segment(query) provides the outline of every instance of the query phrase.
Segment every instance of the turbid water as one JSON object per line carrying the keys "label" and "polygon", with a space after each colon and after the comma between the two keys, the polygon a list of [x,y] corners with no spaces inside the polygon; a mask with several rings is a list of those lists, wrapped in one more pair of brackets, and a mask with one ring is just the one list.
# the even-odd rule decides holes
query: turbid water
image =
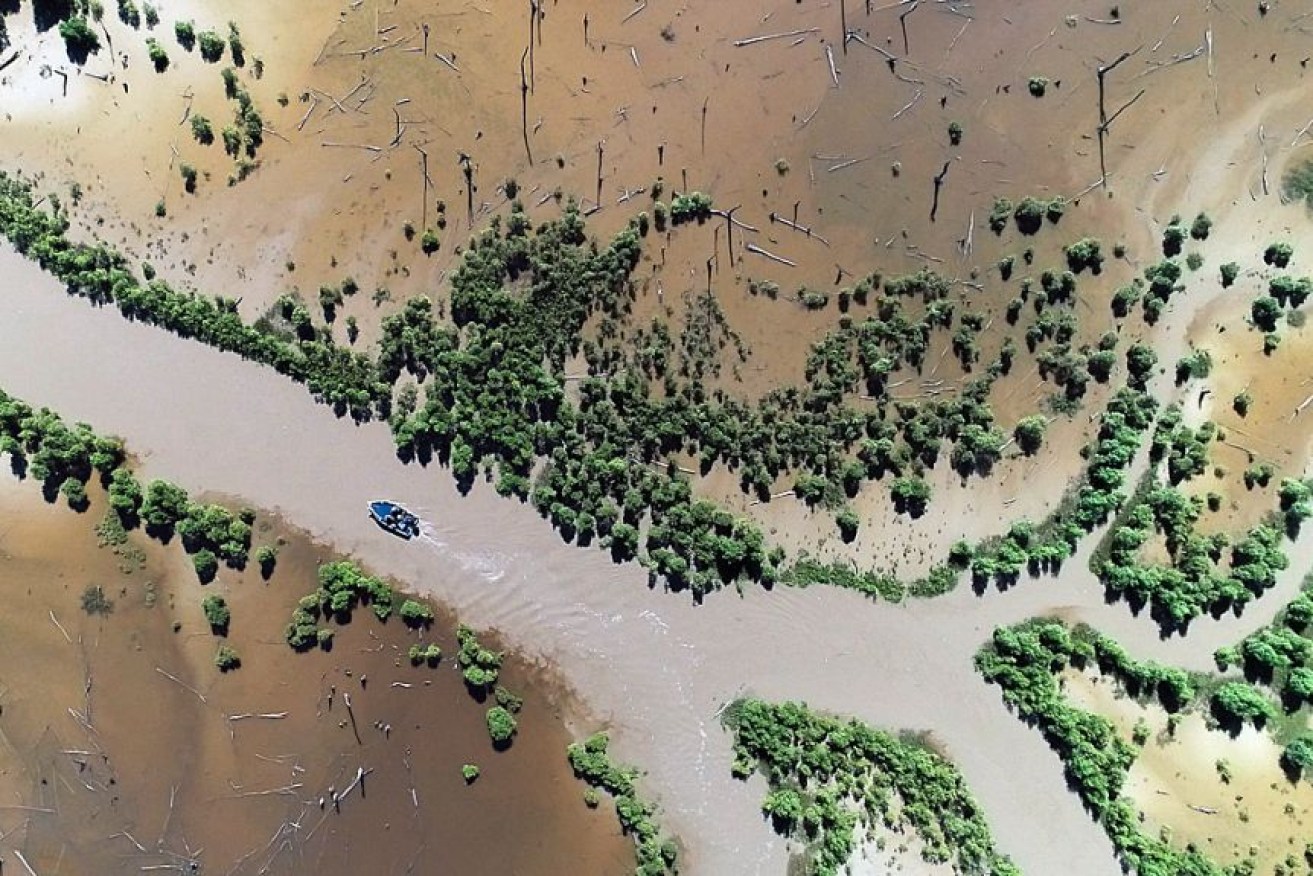
{"label": "turbid water", "polygon": [[[1276,592],[1238,619],[1198,622],[1188,642],[1158,640],[1154,623],[1105,604],[1081,552],[1062,575],[978,598],[965,590],[934,602],[887,607],[836,591],[718,594],[702,607],[647,589],[641,569],[611,565],[602,553],[564,547],[531,510],[498,499],[482,485],[460,499],[446,474],[397,464],[384,426],[352,427],[312,404],[302,389],[254,366],[66,300],[48,278],[8,254],[0,256],[0,290],[9,306],[0,329],[0,387],[127,437],[148,473],[282,510],[321,538],[455,606],[470,622],[497,626],[513,643],[557,665],[618,734],[617,753],[650,769],[649,783],[689,846],[692,872],[781,874],[785,849],[757,813],[763,787],[730,780],[728,741],[712,716],[737,692],[795,699],[885,726],[930,729],[980,797],[1004,849],[1029,873],[1116,873],[1111,847],[1065,787],[1059,763],[1037,735],[1015,721],[971,670],[971,656],[994,626],[1048,611],[1091,622],[1124,640],[1134,652],[1203,669],[1213,648],[1263,624],[1309,564],[1302,554]],[[1208,209],[1220,223],[1208,262],[1252,259],[1294,211],[1258,202],[1260,153],[1278,164],[1294,147],[1299,101],[1254,100],[1254,90],[1299,97],[1295,27],[1244,20],[1227,6],[1175,17],[1166,4],[1144,6],[1133,25],[1063,20],[1070,4],[1045,1],[1011,22],[1006,10],[967,26],[946,9],[912,21],[915,54],[946,59],[910,73],[964,75],[972,97],[953,96],[946,112],[876,57],[839,58],[843,88],[830,88],[821,39],[730,49],[729,39],[800,25],[837,31],[833,5],[764,4],[752,17],[718,5],[702,34],[690,13],[675,16],[673,49],[647,17],[596,24],[586,66],[592,97],[544,76],[533,110],[547,116],[536,173],[519,166],[515,126],[480,141],[467,118],[453,137],[411,128],[445,145],[438,187],[463,214],[454,150],[477,142],[484,192],[514,171],[526,185],[592,191],[592,128],[556,135],[563,108],[580,106],[607,134],[607,199],[660,173],[652,146],[668,136],[667,181],[688,163],[692,185],[707,185],[726,205],[742,200],[752,222],[805,196],[813,173],[820,191],[804,207],[823,206],[837,259],[854,271],[874,260],[885,270],[909,270],[953,251],[953,238],[981,218],[993,194],[1074,193],[1095,179],[1093,56],[1109,61],[1143,40],[1151,45],[1116,76],[1113,108],[1146,84],[1150,93],[1118,122],[1110,152],[1117,201],[1090,198],[1062,227],[1073,234],[1134,204],[1146,219],[1119,231],[1150,260],[1160,223],[1175,210]],[[210,202],[172,203],[169,224],[150,224],[144,238],[200,266],[202,285],[266,301],[286,282],[284,258],[303,260],[294,277],[309,290],[399,245],[397,224],[415,213],[416,154],[397,169],[361,153],[326,151],[319,140],[365,130],[330,115],[322,105],[297,152],[271,142],[264,174]],[[119,112],[82,147],[58,125],[29,142],[22,161],[59,166],[73,141],[79,172],[105,154],[97,145],[140,127],[171,132],[184,107],[176,95],[168,107],[145,100],[144,121]],[[963,505],[948,500],[937,545],[1041,508],[1059,494],[1066,472],[1049,470],[1017,479],[1028,486],[1003,515],[974,483]],[[314,76],[302,75],[328,29],[320,20],[270,63],[296,90],[313,85],[341,95],[365,72],[387,85],[392,54],[356,64],[338,51]],[[822,322],[798,333],[799,312],[724,296],[737,324],[785,372]],[[170,154],[159,137],[146,173],[94,182],[117,223],[145,216],[164,185]],[[460,44],[469,82],[482,75],[481,118],[510,119],[518,109],[511,44],[479,58]],[[434,527],[431,543],[402,546],[366,525],[362,504],[382,493],[423,511]],[[1195,313],[1218,289],[1193,290],[1154,335],[1162,362],[1180,356]],[[731,156],[736,167],[702,168],[697,120],[709,84],[721,86],[712,99],[711,153]],[[933,228],[925,217],[929,174],[954,155],[949,198]],[[451,238],[438,259],[415,262],[414,280],[392,279],[398,294],[429,288],[452,255]],[[464,27],[471,44],[499,36],[481,8],[468,3],[448,31]],[[943,146],[943,128],[960,111],[969,131],[961,160]],[[573,30],[584,7],[552,4],[550,37]],[[445,120],[467,92],[437,92],[444,102],[409,118]],[[1041,72],[1056,81],[1043,103],[1021,94],[1026,77]],[[711,229],[670,255],[701,267]],[[297,142],[298,105],[279,115],[265,100],[270,117]],[[790,283],[830,273],[831,257],[818,253]],[[775,228],[766,244],[796,257],[802,241]],[[379,31],[366,6],[348,24],[344,36]],[[1199,44],[1205,25],[1219,53],[1176,64]],[[886,13],[870,39],[898,41],[896,19]],[[664,84],[698,54],[706,75]],[[578,32],[548,50],[576,63]],[[553,148],[569,154],[563,181],[550,178]],[[378,112],[369,136],[391,137],[391,115]],[[663,112],[646,121],[646,96],[660,91]],[[986,264],[994,247],[980,227],[975,241]],[[151,74],[133,78],[133,99],[144,99]],[[304,169],[315,154],[333,172],[318,176]],[[602,230],[625,214],[610,208],[597,217]],[[206,266],[210,216],[219,251]],[[740,258],[751,274],[787,274]],[[1208,131],[1198,144],[1182,144],[1182,130]],[[330,249],[356,261],[326,269]],[[632,63],[623,41],[642,26]],[[219,107],[217,77],[208,72],[209,99]],[[781,156],[793,163],[786,177],[771,166]],[[882,136],[863,138],[858,116]],[[632,123],[612,113],[633,104]],[[1258,52],[1279,47],[1280,65]]]}
{"label": "turbid water", "polygon": [[[37,873],[104,873],[199,866],[216,874],[337,874],[427,872],[552,875],[624,872],[633,866],[633,850],[607,807],[589,811],[563,754],[569,739],[561,710],[571,705],[544,674],[509,654],[501,681],[525,698],[518,736],[508,751],[493,751],[481,706],[468,694],[455,665],[454,619],[441,612],[431,628],[417,633],[395,620],[384,626],[367,609],[336,629],[332,650],[294,654],[283,641],[283,627],[299,597],[317,586],[316,567],[333,553],[275,521],[257,517],[257,543],[280,543],[277,567],[267,582],[258,569],[224,570],[203,588],[177,540],[165,547],[135,532],[116,553],[98,544],[94,525],[106,511],[99,488],[84,514],[43,502],[38,484],[0,476],[0,654],[6,668],[0,692],[0,860],[14,868],[18,854]],[[211,633],[199,603],[205,594],[224,595],[233,618],[223,640]],[[436,667],[411,667],[405,651],[419,639],[439,642],[448,657]],[[221,674],[212,661],[219,640],[238,652],[243,666]],[[87,586],[97,586],[110,605],[104,613],[86,613],[80,601]],[[483,773],[469,786],[460,774],[462,763],[478,764]],[[344,792],[359,770],[368,771],[360,787]],[[333,787],[344,797],[332,806]]]}
{"label": "turbid water", "polygon": [[[930,729],[980,798],[1003,848],[1028,872],[1116,873],[1111,846],[1066,788],[1059,763],[1039,736],[1015,720],[972,671],[971,656],[995,626],[1051,611],[1092,623],[1120,638],[1135,653],[1205,669],[1212,649],[1260,626],[1296,585],[1307,559],[1301,556],[1264,603],[1240,618],[1197,622],[1189,640],[1160,641],[1153,623],[1105,602],[1086,565],[1090,541],[1059,578],[1024,582],[1008,592],[977,597],[968,588],[932,602],[877,606],[850,592],[826,589],[716,594],[703,605],[651,590],[639,568],[614,566],[603,553],[564,546],[531,509],[500,499],[482,484],[462,499],[445,473],[397,463],[385,425],[352,426],[311,401],[303,389],[260,367],[69,299],[50,278],[8,251],[0,262],[7,317],[0,326],[0,382],[13,393],[124,437],[141,457],[145,475],[167,477],[193,490],[221,489],[294,518],[319,539],[451,605],[471,623],[498,628],[514,645],[555,664],[616,733],[620,756],[643,764],[671,825],[688,842],[693,872],[780,874],[786,849],[757,813],[762,785],[731,780],[729,743],[714,717],[723,702],[745,691],[769,698],[795,698],[884,726]],[[389,495],[422,512],[432,525],[432,539],[405,545],[371,527],[362,514],[367,499]]]}

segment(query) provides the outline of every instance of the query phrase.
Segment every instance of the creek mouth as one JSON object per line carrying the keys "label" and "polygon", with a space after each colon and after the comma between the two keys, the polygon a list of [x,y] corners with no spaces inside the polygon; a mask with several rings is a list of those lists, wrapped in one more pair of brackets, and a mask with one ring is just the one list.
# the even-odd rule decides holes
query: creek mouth
{"label": "creek mouth", "polygon": [[[0,729],[5,769],[0,778],[0,846],[40,873],[102,873],[200,867],[206,872],[337,874],[427,872],[559,874],[630,872],[634,855],[607,807],[588,809],[566,762],[567,718],[576,711],[566,690],[538,667],[510,655],[501,682],[524,697],[518,736],[508,750],[493,751],[481,706],[467,692],[455,663],[455,618],[440,611],[425,641],[439,642],[446,656],[437,668],[411,666],[406,650],[418,637],[396,619],[380,625],[366,609],[337,629],[332,650],[296,654],[283,642],[283,628],[299,596],[315,589],[317,566],[334,554],[274,519],[257,517],[257,541],[282,540],[277,566],[267,583],[256,568],[223,571],[203,588],[179,545],[162,546],[136,532],[115,549],[101,545],[93,526],[108,510],[98,488],[84,513],[42,501],[37,485],[5,476],[0,482],[0,599],[0,652],[6,668]],[[233,616],[227,637],[211,633],[200,606],[202,595],[223,594]],[[243,666],[223,674],[213,664],[217,641],[237,650]],[[94,614],[83,609],[83,593],[94,586],[102,596]],[[468,762],[481,767],[478,779],[467,785],[460,768]],[[347,794],[360,769],[366,777]]]}

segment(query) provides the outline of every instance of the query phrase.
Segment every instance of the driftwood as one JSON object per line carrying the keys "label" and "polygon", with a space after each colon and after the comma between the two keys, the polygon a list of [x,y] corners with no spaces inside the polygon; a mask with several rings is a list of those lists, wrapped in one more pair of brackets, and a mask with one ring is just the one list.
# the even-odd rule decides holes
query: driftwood
{"label": "driftwood", "polygon": [[36,872],[28,862],[19,849],[14,849],[13,853],[15,856],[31,876],[37,876]]}
{"label": "driftwood", "polygon": [[733,211],[726,211],[712,208],[711,213],[717,216],[728,219],[734,226],[744,230],[759,233],[760,229],[752,225],[745,223],[730,214]]}
{"label": "driftwood", "polygon": [[194,688],[182,681],[177,677],[169,673],[157,666],[155,668],[157,672],[192,693],[204,704],[208,704],[205,696]]}
{"label": "driftwood", "polygon": [[819,26],[810,28],[781,33],[777,33],[738,40],[732,44],[736,47],[743,47],[773,40],[791,38],[819,32]]}
{"label": "driftwood", "polygon": [[73,642],[67,631],[58,620],[52,609],[49,613],[50,618],[53,623],[64,636],[69,643]]}
{"label": "driftwood", "polygon": [[915,105],[923,96],[923,91],[919,88],[912,99],[895,113],[891,118],[891,121],[896,120]]}
{"label": "driftwood", "polygon": [[297,125],[297,130],[299,131],[303,130],[305,125],[319,102],[318,96],[314,96],[311,101],[311,104]]}
{"label": "driftwood", "polygon": [[760,255],[772,261],[791,267],[797,267],[797,263],[793,261],[775,254],[760,247],[752,243],[748,243],[745,248],[748,252]]}
{"label": "driftwood", "polygon": [[826,169],[829,174],[864,162],[870,159],[870,156],[864,156],[862,157],[845,160],[831,166]]}
{"label": "driftwood", "polygon": [[382,147],[369,144],[354,144],[325,141],[321,143],[321,147],[363,149],[375,153],[380,153],[384,151]]}
{"label": "driftwood", "polygon": [[811,228],[799,224],[783,217],[773,211],[770,215],[770,220],[772,223],[777,222],[803,234],[810,238],[814,238],[829,248],[830,244],[827,239],[815,232]]}

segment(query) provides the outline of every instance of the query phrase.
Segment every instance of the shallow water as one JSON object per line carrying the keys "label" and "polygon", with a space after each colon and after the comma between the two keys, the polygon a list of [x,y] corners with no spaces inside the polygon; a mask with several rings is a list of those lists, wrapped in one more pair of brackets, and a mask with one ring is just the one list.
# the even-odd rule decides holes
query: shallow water
{"label": "shallow water", "polygon": [[[257,544],[284,537],[276,569],[267,584],[256,570],[221,570],[216,581],[202,588],[180,546],[163,547],[133,534],[143,562],[124,561],[98,546],[93,526],[106,510],[98,489],[86,514],[42,502],[37,484],[17,482],[0,476],[0,653],[6,667],[0,725],[0,852],[21,854],[37,873],[106,873],[199,862],[207,872],[339,874],[429,872],[435,867],[467,874],[622,874],[633,870],[633,852],[608,805],[589,811],[565,760],[567,698],[558,695],[551,680],[510,654],[501,681],[525,698],[517,740],[505,753],[492,750],[481,705],[470,698],[453,663],[455,619],[443,612],[422,639],[439,642],[447,656],[437,668],[412,668],[404,652],[419,637],[395,620],[384,626],[366,609],[337,631],[332,651],[295,654],[283,641],[282,630],[298,597],[316,587],[316,566],[332,554],[282,526],[258,519]],[[226,597],[233,617],[225,642],[241,655],[242,667],[223,675],[212,664],[217,640],[204,621],[200,600],[215,591]],[[88,583],[99,584],[114,608],[104,617],[86,615],[79,602]],[[350,784],[360,768],[369,774],[337,807],[324,801]],[[463,763],[479,764],[483,774],[468,787],[459,772]]]}
{"label": "shallow water", "polygon": [[[1280,588],[1240,618],[1198,622],[1188,641],[1159,642],[1154,624],[1104,602],[1081,553],[1062,574],[979,599],[966,591],[929,603],[885,607],[836,590],[719,593],[701,607],[647,589],[640,569],[610,565],[602,553],[565,547],[531,510],[498,499],[484,486],[459,499],[446,474],[396,464],[384,426],[342,424],[277,375],[63,299],[50,280],[7,253],[0,255],[0,287],[11,307],[0,327],[0,387],[126,436],[150,473],[275,507],[322,538],[450,602],[474,623],[496,625],[514,642],[558,666],[618,734],[619,755],[644,764],[671,823],[689,841],[694,873],[783,873],[784,845],[757,816],[762,787],[730,780],[728,740],[712,718],[725,700],[742,692],[799,700],[886,726],[931,729],[980,796],[1001,843],[1027,872],[1116,873],[1110,847],[1064,786],[1059,763],[1035,733],[1017,723],[971,669],[971,655],[994,627],[1049,610],[1097,624],[1143,654],[1203,669],[1214,648],[1265,622],[1308,566],[1307,539]],[[1115,200],[1089,196],[1062,226],[1062,236],[1141,213],[1122,229],[1138,262],[1153,260],[1158,226],[1178,208],[1235,216],[1208,247],[1210,265],[1242,253],[1294,215],[1256,202],[1259,153],[1269,147],[1276,167],[1303,120],[1290,100],[1274,116],[1267,93],[1299,96],[1298,33],[1284,17],[1251,22],[1224,5],[1176,20],[1168,4],[1137,7],[1133,25],[1064,24],[1073,4],[1051,0],[1015,17],[981,8],[973,24],[926,4],[910,23],[915,76],[935,77],[913,110],[891,119],[919,87],[891,77],[882,59],[857,44],[839,62],[842,87],[831,88],[823,48],[839,31],[835,7],[762,2],[747,14],[730,3],[673,15],[674,47],[659,36],[658,4],[627,24],[594,17],[594,46],[578,50],[581,3],[550,7],[544,71],[554,62],[571,75],[542,73],[530,116],[545,116],[535,171],[525,169],[518,147],[516,43],[496,39],[495,21],[469,3],[444,20],[438,49],[462,52],[459,84],[434,62],[432,102],[416,97],[413,129],[445,150],[434,176],[455,217],[449,240],[464,236],[464,192],[450,153],[476,144],[484,197],[513,172],[526,187],[590,192],[597,132],[608,138],[605,200],[660,173],[653,146],[667,141],[667,182],[689,165],[690,179],[765,228],[767,212],[804,198],[804,218],[835,242],[832,251],[774,227],[758,240],[803,262],[797,273],[739,258],[739,273],[774,277],[786,286],[832,274],[831,263],[903,271],[943,256],[961,274],[995,257],[999,245],[977,228],[978,258],[954,258],[954,241],[996,194],[1075,193],[1095,178],[1093,64],[1147,39],[1149,47],[1119,72],[1110,92],[1120,103],[1145,86],[1147,96],[1117,123],[1109,152]],[[207,202],[177,204],[176,216],[145,238],[199,264],[202,286],[269,297],[294,280],[307,286],[384,269],[404,218],[415,219],[415,154],[395,163],[319,146],[326,137],[390,138],[391,113],[329,115],[322,105],[302,138],[268,144],[264,174]],[[722,298],[734,322],[773,365],[748,386],[795,372],[797,356],[824,321],[746,297],[739,277]],[[344,94],[363,72],[377,78],[389,98],[413,97],[392,53],[358,62],[334,53],[302,75],[323,33],[308,28],[270,79]],[[430,518],[432,541],[402,546],[366,525],[362,505],[379,494],[398,498]],[[1022,502],[997,516],[979,488],[971,528],[987,527],[1061,492],[1064,470],[1018,475]],[[699,276],[714,228],[676,237],[664,276],[671,299]],[[938,223],[926,219],[927,179],[947,157],[943,126],[959,116],[968,124]],[[1155,339],[1164,364],[1180,356],[1199,301],[1175,302]],[[144,216],[158,194],[135,180],[105,183],[110,214]],[[441,255],[389,280],[399,293],[432,289],[454,248],[445,245]],[[732,49],[730,39],[794,27],[822,27],[805,42]],[[53,126],[24,139],[23,162],[61,153],[64,132]],[[868,25],[849,2],[850,23],[879,44],[902,41],[888,12]],[[324,47],[344,50],[376,28],[365,6]],[[1166,65],[1198,44],[1204,27],[1216,32],[1218,57]],[[700,155],[698,111],[713,86],[709,161]],[[1039,103],[1022,93],[1028,75],[1067,80]],[[961,506],[951,504],[931,544],[953,541]],[[160,141],[151,155],[152,186],[170,157]],[[295,101],[274,123],[290,134],[302,110]],[[161,131],[177,122],[172,106],[150,117]],[[608,208],[595,220],[602,231],[628,215]],[[1109,266],[1108,290],[1138,264]],[[479,57],[465,49],[490,40],[495,49]],[[292,255],[304,263],[292,277],[282,267]],[[848,169],[827,169],[848,158],[868,159]],[[549,157],[556,150],[567,160],[559,175]],[[772,167],[780,156],[792,164],[786,177]],[[659,93],[660,113],[647,113],[647,100]],[[1182,130],[1210,133],[1184,145]]]}
{"label": "shallow water", "polygon": [[[339,422],[295,385],[268,370],[67,298],[52,280],[10,252],[1,261],[8,315],[0,326],[0,383],[12,393],[126,438],[149,476],[167,477],[193,490],[220,489],[286,515],[344,552],[453,606],[470,623],[498,628],[514,646],[553,663],[578,691],[585,706],[616,730],[619,756],[643,764],[670,823],[689,845],[693,872],[782,873],[785,847],[756,813],[762,787],[730,779],[728,740],[713,717],[725,701],[745,691],[769,698],[794,698],[883,726],[931,729],[982,801],[1002,847],[1028,872],[1117,873],[1108,842],[1066,789],[1058,762],[1038,735],[1016,721],[972,671],[971,656],[995,626],[1049,611],[1088,621],[1120,638],[1135,653],[1204,668],[1214,648],[1262,624],[1296,585],[1308,558],[1299,556],[1277,590],[1241,618],[1198,622],[1188,641],[1160,641],[1152,621],[1132,618],[1121,605],[1107,606],[1080,553],[1060,578],[1025,582],[1006,593],[978,598],[965,588],[940,600],[880,606],[838,589],[720,592],[698,608],[684,597],[651,592],[638,568],[613,566],[602,552],[565,546],[531,509],[498,498],[483,485],[461,499],[446,474],[396,462],[385,425]],[[393,497],[427,517],[434,535],[423,543],[403,544],[367,523],[364,503],[380,494]],[[1035,831],[1036,812],[1046,812],[1047,830]]]}

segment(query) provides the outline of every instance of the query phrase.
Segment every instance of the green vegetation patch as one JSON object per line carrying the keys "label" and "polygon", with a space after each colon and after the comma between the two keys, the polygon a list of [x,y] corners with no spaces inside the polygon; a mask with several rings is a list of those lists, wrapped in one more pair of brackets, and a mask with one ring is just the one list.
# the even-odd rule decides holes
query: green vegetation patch
{"label": "green vegetation patch", "polygon": [[[1059,676],[1067,669],[1094,670],[1112,679],[1121,691],[1142,702],[1156,702],[1172,715],[1168,732],[1179,714],[1192,709],[1204,713],[1213,724],[1235,735],[1246,724],[1286,731],[1279,719],[1282,706],[1262,688],[1242,679],[1191,674],[1178,668],[1132,659],[1116,641],[1085,626],[1070,628],[1058,621],[1037,620],[994,631],[992,641],[978,652],[975,665],[985,679],[1001,688],[1004,701],[1022,720],[1040,730],[1064,763],[1067,781],[1110,838],[1128,872],[1204,876],[1239,876],[1253,872],[1251,860],[1223,867],[1195,847],[1177,848],[1170,841],[1170,833],[1146,833],[1139,811],[1124,793],[1127,775],[1147,737],[1140,729],[1127,741],[1107,718],[1072,705],[1064,696]],[[1306,616],[1313,620],[1313,607],[1307,588],[1282,615],[1282,620],[1235,647],[1217,652],[1220,666],[1243,660],[1257,671],[1267,667],[1294,675],[1296,654],[1303,661],[1313,650],[1313,642],[1293,632]],[[1294,782],[1308,767],[1301,765],[1309,739],[1303,718],[1290,734],[1280,763]]]}
{"label": "green vegetation patch", "polygon": [[[673,838],[664,835],[656,819],[657,806],[640,798],[636,784],[640,773],[632,767],[617,763],[609,756],[609,737],[604,733],[597,733],[582,743],[573,743],[567,747],[567,757],[576,777],[587,783],[591,790],[600,789],[614,798],[616,813],[622,829],[635,843],[638,861],[637,876],[664,876],[677,873],[678,846]],[[596,800],[585,794],[586,801]]]}
{"label": "green vegetation patch", "polygon": [[735,773],[742,778],[760,770],[766,777],[771,789],[761,808],[779,833],[806,845],[802,872],[814,876],[841,874],[855,851],[861,829],[912,830],[921,842],[921,853],[926,862],[951,865],[953,872],[1005,876],[1019,872],[1007,857],[998,852],[982,811],[954,766],[914,737],[896,737],[856,721],[820,715],[797,703],[774,704],[752,699],[735,702],[725,711],[724,722],[734,735]]}

